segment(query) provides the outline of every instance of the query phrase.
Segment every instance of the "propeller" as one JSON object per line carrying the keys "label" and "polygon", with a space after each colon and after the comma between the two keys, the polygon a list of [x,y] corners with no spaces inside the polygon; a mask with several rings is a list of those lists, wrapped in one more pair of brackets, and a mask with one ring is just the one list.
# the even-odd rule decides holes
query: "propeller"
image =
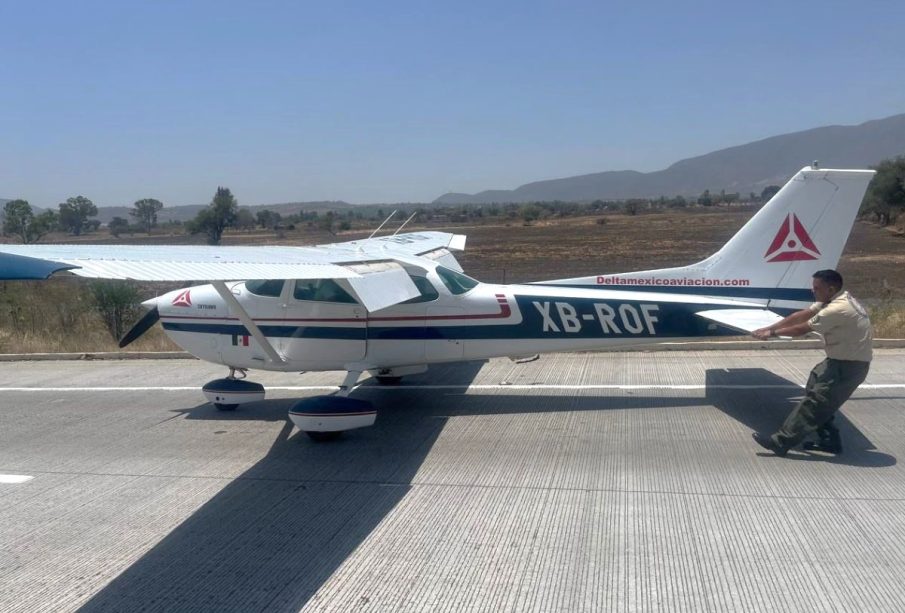
{"label": "propeller", "polygon": [[155,305],[125,334],[119,342],[119,347],[123,348],[139,338],[159,320],[159,312]]}

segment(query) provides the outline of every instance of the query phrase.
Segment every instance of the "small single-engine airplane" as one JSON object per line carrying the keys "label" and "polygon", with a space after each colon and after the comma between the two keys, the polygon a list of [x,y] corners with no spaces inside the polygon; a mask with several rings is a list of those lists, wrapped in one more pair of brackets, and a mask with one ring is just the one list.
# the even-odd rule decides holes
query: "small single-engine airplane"
{"label": "small single-engine airplane", "polygon": [[229,367],[229,375],[203,386],[205,397],[223,411],[264,398],[264,386],[244,379],[249,368],[280,371],[347,370],[338,394],[300,400],[289,410],[292,421],[316,441],[331,438],[346,430],[373,425],[377,410],[368,402],[348,397],[361,374],[367,370],[381,383],[396,383],[402,376],[424,372],[429,364],[501,357],[521,358],[545,352],[585,350],[690,338],[735,335],[765,326],[811,302],[810,282],[813,271],[836,266],[873,171],[817,169],[816,165],[802,169],[715,254],[698,263],[683,267],[508,285],[481,283],[465,275],[452,252],[464,249],[466,236],[432,231],[413,232],[314,247],[184,247],[29,245],[0,245],[0,279],[43,279],[63,270],[83,277],[153,281],[211,281],[176,291],[142,303],[150,310],[120,342],[125,347],[159,320],[169,338],[198,358]]}

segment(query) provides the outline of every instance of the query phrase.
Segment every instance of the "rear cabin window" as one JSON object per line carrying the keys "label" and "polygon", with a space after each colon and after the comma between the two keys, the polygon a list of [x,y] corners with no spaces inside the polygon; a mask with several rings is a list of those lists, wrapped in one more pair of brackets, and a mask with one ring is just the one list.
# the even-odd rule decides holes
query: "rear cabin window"
{"label": "rear cabin window", "polygon": [[296,280],[293,297],[297,300],[342,303],[357,304],[357,301],[345,290],[341,287],[332,279],[313,279],[309,280]]}
{"label": "rear cabin window", "polygon": [[245,282],[245,286],[246,290],[253,294],[258,296],[275,297],[280,297],[286,280],[279,280],[271,279],[269,280],[250,280]]}
{"label": "rear cabin window", "polygon": [[405,301],[401,304],[412,304],[432,301],[439,298],[439,294],[431,282],[426,277],[418,277],[410,275],[411,279],[419,291],[421,295]]}
{"label": "rear cabin window", "polygon": [[455,295],[463,294],[469,291],[478,285],[477,281],[465,275],[439,265],[436,271],[441,280],[450,292]]}

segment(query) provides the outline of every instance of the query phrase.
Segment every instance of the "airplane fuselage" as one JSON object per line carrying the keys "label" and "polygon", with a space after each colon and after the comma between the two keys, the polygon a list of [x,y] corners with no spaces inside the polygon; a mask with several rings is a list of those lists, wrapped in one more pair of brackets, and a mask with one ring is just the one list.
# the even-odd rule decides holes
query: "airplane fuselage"
{"label": "airplane fuselage", "polygon": [[425,276],[434,292],[415,300],[370,313],[358,303],[296,298],[295,282],[287,280],[277,296],[253,295],[242,281],[227,285],[284,361],[269,360],[267,354],[211,286],[198,286],[157,298],[163,328],[172,340],[201,359],[233,367],[285,371],[349,369],[350,363],[376,369],[507,356],[514,357],[546,352],[590,350],[617,345],[636,345],[672,339],[734,335],[739,333],[695,316],[697,310],[744,303],[702,296],[540,285],[505,285],[478,283],[468,288],[456,285],[448,287],[434,270]]}

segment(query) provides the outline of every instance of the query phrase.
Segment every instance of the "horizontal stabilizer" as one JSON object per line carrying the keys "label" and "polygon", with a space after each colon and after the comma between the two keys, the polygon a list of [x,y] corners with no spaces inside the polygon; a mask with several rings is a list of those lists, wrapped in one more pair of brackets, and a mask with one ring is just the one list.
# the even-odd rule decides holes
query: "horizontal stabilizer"
{"label": "horizontal stabilizer", "polygon": [[747,333],[772,325],[783,319],[780,315],[765,309],[726,309],[722,310],[712,310],[698,311],[696,315],[736,330]]}

